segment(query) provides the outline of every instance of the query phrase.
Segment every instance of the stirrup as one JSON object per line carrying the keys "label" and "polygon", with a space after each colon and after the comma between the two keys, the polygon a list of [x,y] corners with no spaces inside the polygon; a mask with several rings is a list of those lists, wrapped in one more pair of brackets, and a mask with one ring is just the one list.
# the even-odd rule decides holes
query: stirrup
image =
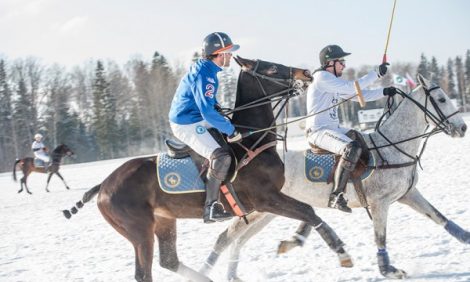
{"label": "stirrup", "polygon": [[221,204],[216,201],[217,202],[213,202],[210,206],[206,206],[204,211],[204,215],[203,217],[204,223],[220,222],[223,221],[230,219],[233,217],[231,213],[226,212],[222,204]]}
{"label": "stirrup", "polygon": [[343,196],[343,192],[342,192],[337,195],[335,194],[331,194],[330,197],[328,205],[328,207],[337,209],[344,212],[351,213],[352,213],[352,209],[347,206],[347,202],[344,198]]}

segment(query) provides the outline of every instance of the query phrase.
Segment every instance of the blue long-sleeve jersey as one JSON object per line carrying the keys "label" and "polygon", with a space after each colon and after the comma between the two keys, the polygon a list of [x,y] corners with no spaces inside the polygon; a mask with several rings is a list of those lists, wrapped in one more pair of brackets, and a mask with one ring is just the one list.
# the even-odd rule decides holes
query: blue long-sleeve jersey
{"label": "blue long-sleeve jersey", "polygon": [[235,129],[229,120],[223,117],[220,113],[216,111],[214,107],[217,103],[216,97],[218,86],[217,72],[223,70],[210,60],[201,59],[192,65],[188,73],[182,79],[177,89],[172,101],[169,116],[170,121],[177,124],[192,124],[204,120],[208,122],[211,126],[228,135],[231,135]]}

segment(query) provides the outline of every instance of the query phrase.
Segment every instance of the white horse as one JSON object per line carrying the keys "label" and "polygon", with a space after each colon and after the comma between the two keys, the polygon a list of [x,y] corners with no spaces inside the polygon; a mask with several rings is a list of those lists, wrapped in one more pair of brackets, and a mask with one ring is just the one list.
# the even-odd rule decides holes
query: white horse
{"label": "white horse", "polygon": [[[422,143],[422,136],[429,124],[453,137],[463,137],[467,128],[465,123],[460,116],[456,114],[457,110],[443,90],[422,77],[418,75],[420,85],[409,95],[402,93],[404,98],[395,110],[379,128],[377,132],[363,135],[374,158],[377,162],[377,166],[392,165],[388,167],[378,167],[371,176],[363,181],[364,192],[373,221],[375,240],[378,250],[377,256],[379,269],[382,275],[389,278],[406,278],[406,272],[391,265],[386,248],[386,228],[389,206],[396,201],[408,205],[418,212],[425,215],[438,224],[461,242],[470,244],[470,233],[464,230],[444,216],[427,201],[416,188],[417,178],[416,156]],[[247,225],[241,220],[237,220],[220,235],[211,253],[200,271],[208,274],[222,252],[232,243],[232,247],[229,260],[228,279],[232,281],[241,281],[237,275],[238,260],[241,249],[245,242],[267,225],[276,216],[266,213],[255,212],[248,216],[249,224]],[[313,184],[304,176],[304,151],[294,150],[286,153],[285,176],[286,180],[282,192],[294,198],[302,201],[314,207],[327,207],[328,201],[332,188],[332,184],[316,183],[315,189],[304,189]],[[302,244],[312,228],[308,225],[302,223],[292,240],[282,242],[277,252],[285,252],[294,247]],[[362,206],[352,184],[348,184],[346,195],[349,200],[348,206],[355,209]],[[349,261],[349,255],[345,253],[338,253],[342,266],[353,266],[343,262]]]}

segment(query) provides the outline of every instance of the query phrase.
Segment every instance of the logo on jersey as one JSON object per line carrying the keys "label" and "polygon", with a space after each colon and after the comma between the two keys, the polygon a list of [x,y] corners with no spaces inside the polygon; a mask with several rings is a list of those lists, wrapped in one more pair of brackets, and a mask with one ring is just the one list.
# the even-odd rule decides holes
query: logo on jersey
{"label": "logo on jersey", "polygon": [[207,81],[210,83],[211,83],[215,84],[215,80],[213,78],[209,77],[207,77]]}
{"label": "logo on jersey", "polygon": [[198,134],[202,134],[206,132],[206,128],[200,125],[199,124],[196,128],[196,133]]}
{"label": "logo on jersey", "polygon": [[337,120],[338,118],[337,111],[338,106],[337,106],[339,99],[336,97],[334,97],[331,101],[331,106],[333,106],[334,107],[330,108],[329,113],[330,118]]}
{"label": "logo on jersey", "polygon": [[215,87],[213,84],[207,84],[206,87],[206,92],[204,93],[204,97],[205,96],[212,99],[214,97]]}

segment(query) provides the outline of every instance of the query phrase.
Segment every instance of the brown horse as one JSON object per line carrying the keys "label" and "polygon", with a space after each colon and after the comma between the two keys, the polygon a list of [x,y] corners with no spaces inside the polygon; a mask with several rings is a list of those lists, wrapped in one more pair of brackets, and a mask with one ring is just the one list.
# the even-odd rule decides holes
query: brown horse
{"label": "brown horse", "polygon": [[34,158],[28,157],[21,159],[17,159],[14,164],[13,171],[13,179],[17,182],[16,171],[16,167],[19,165],[23,173],[23,177],[20,179],[21,185],[21,189],[17,192],[19,193],[23,191],[23,185],[26,189],[26,193],[32,194],[29,190],[27,183],[27,179],[30,173],[34,172],[45,173],[49,173],[45,190],[49,193],[48,186],[51,178],[54,173],[62,180],[66,187],[66,189],[70,189],[61,174],[58,172],[60,167],[61,161],[64,156],[70,156],[74,155],[73,151],[67,146],[63,144],[61,144],[54,149],[51,154],[51,164],[47,168],[43,167],[36,167],[34,164]]}
{"label": "brown horse", "polygon": [[[159,241],[160,265],[193,281],[211,281],[208,277],[186,266],[178,259],[176,247],[177,232],[176,223],[177,218],[202,218],[205,193],[169,194],[160,189],[156,173],[156,157],[131,159],[118,168],[99,185],[95,186],[84,195],[83,200],[76,204],[79,208],[99,192],[98,206],[103,216],[116,230],[133,244],[135,252],[135,280],[140,281],[152,281],[152,265],[155,235]],[[293,95],[300,91],[304,91],[313,78],[307,70],[288,67],[270,62],[249,60],[238,57],[236,60],[242,68],[238,81],[236,102],[231,121],[242,131],[273,127],[275,119],[271,102],[278,102]],[[343,244],[331,228],[317,216],[311,206],[280,193],[284,180],[284,166],[274,146],[270,146],[257,155],[252,161],[238,171],[238,175],[232,184],[247,211],[257,210],[308,222],[314,227],[333,249],[342,249]],[[244,146],[254,149],[275,142],[278,135],[274,131],[252,134],[241,141]],[[247,152],[238,144],[230,144],[239,162]],[[63,215],[70,217],[70,212],[66,210]],[[223,198],[224,206],[229,206]]]}

